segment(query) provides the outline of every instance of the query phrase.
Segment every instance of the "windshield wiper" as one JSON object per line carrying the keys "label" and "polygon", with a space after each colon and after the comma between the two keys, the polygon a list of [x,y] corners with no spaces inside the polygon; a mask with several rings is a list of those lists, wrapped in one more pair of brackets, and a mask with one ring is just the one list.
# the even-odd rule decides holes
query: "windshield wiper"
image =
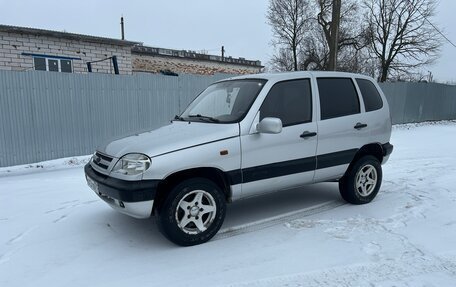
{"label": "windshield wiper", "polygon": [[212,122],[220,122],[220,120],[213,117],[203,115],[199,114],[195,114],[197,115],[188,115],[189,118],[197,118],[203,120],[204,120]]}
{"label": "windshield wiper", "polygon": [[178,115],[175,115],[174,120],[184,121],[186,120],[182,117]]}

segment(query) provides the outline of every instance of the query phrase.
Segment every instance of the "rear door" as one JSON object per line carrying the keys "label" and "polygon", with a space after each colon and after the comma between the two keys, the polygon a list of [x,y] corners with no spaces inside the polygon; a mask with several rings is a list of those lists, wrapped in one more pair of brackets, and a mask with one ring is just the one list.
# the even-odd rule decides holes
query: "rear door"
{"label": "rear door", "polygon": [[318,127],[317,168],[315,175],[315,180],[320,181],[334,179],[342,176],[345,172],[356,153],[367,141],[366,136],[368,133],[367,129],[368,125],[364,120],[362,113],[365,109],[362,105],[362,100],[359,96],[353,79],[349,77],[331,78],[320,77],[315,80],[317,80],[320,109],[320,118],[317,123]]}
{"label": "rear door", "polygon": [[314,114],[314,103],[312,99],[311,80],[306,78],[278,82],[271,88],[262,105],[252,126],[267,117],[281,118],[283,127],[282,132],[277,134],[258,133],[254,127],[249,134],[241,136],[242,158],[242,197],[246,197],[277,190],[298,186],[313,181],[315,166],[315,157],[317,142],[317,127]]}
{"label": "rear door", "polygon": [[386,143],[389,139],[390,129],[390,118],[389,111],[387,108],[387,103],[384,103],[381,96],[374,83],[370,79],[356,78],[355,82],[362,97],[364,104],[365,112],[363,115],[363,120],[367,125],[364,132],[367,132],[365,139],[368,143]]}

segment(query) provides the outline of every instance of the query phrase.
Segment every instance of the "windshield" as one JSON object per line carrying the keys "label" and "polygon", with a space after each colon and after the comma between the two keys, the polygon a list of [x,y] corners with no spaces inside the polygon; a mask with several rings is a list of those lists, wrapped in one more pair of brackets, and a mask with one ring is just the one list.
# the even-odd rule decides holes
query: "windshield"
{"label": "windshield", "polygon": [[188,106],[179,119],[189,121],[213,122],[218,123],[228,123],[239,122],[245,116],[256,97],[259,93],[267,80],[255,79],[246,79],[244,80],[233,80],[216,83],[210,86],[205,90]]}

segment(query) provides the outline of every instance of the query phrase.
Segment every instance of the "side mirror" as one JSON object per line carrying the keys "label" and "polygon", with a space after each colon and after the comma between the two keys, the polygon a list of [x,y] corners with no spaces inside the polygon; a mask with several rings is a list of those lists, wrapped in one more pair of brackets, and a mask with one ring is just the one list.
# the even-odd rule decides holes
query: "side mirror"
{"label": "side mirror", "polygon": [[276,134],[280,133],[282,130],[282,122],[279,118],[267,117],[266,117],[258,123],[256,128],[259,133]]}

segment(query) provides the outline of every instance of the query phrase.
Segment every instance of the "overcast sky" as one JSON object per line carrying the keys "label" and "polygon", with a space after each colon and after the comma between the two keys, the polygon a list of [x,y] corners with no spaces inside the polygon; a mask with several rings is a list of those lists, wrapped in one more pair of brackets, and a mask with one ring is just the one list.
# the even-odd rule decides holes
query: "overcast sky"
{"label": "overcast sky", "polygon": [[[220,54],[220,48],[224,44],[227,56],[242,57],[252,60],[261,60],[265,66],[274,52],[270,44],[273,35],[265,17],[268,4],[268,0],[198,0],[150,1],[91,0],[68,1],[60,0],[0,0],[0,24],[38,28],[114,38],[120,38],[120,15],[125,17],[125,31],[127,40],[142,42],[146,45],[165,48],[201,51],[205,50],[211,54]],[[435,80],[456,82],[456,74],[454,68],[456,61],[456,48],[445,42],[440,59],[435,65],[426,69],[433,72]],[[434,21],[443,28],[447,37],[456,43],[456,0],[440,0]]]}

